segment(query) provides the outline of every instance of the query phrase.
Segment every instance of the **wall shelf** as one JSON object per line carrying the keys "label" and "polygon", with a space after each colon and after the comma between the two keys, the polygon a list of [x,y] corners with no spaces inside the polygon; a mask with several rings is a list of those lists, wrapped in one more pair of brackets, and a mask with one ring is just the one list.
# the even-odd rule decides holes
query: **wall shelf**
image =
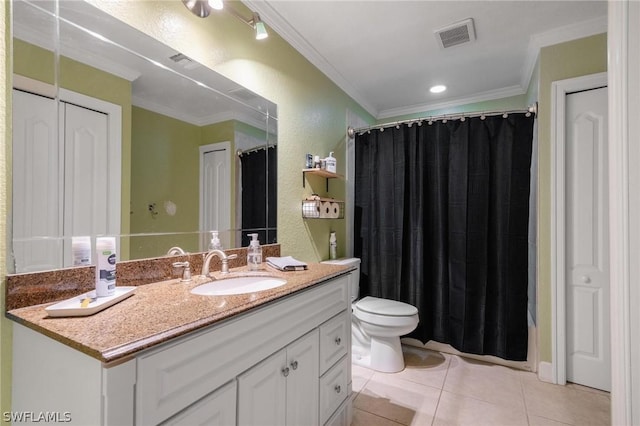
{"label": "wall shelf", "polygon": [[328,180],[334,178],[343,179],[344,176],[336,173],[330,172],[324,169],[312,168],[302,169],[303,175],[303,189],[305,185],[306,174],[316,175],[317,176],[324,177],[326,180],[327,193],[328,191]]}

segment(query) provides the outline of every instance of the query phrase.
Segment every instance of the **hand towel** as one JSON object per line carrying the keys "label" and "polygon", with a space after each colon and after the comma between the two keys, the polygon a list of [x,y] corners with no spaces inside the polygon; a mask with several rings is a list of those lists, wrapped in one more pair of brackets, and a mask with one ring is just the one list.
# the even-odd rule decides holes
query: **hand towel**
{"label": "hand towel", "polygon": [[284,257],[267,257],[266,262],[271,266],[277,269],[284,271],[299,271],[307,269],[307,264],[298,260],[297,260],[290,256]]}

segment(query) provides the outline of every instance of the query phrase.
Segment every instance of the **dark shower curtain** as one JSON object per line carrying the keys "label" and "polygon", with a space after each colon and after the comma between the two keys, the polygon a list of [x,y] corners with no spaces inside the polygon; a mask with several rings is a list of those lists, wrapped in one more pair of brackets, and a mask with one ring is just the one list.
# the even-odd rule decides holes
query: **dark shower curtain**
{"label": "dark shower curtain", "polygon": [[534,118],[512,113],[506,119],[501,116],[479,117],[403,126],[371,131],[356,137],[355,221],[355,256],[362,258],[361,294],[408,302],[418,308],[420,323],[410,336],[425,342],[432,340],[450,344],[461,352],[492,355],[511,360],[526,360],[528,339],[527,316],[528,211],[533,122]]}
{"label": "dark shower curtain", "polygon": [[258,238],[261,244],[268,244],[277,242],[276,228],[277,172],[277,146],[271,146],[267,149],[260,149],[244,153],[240,156],[241,168],[241,178],[242,186],[241,190],[242,208],[242,247],[248,246],[250,239],[248,233],[259,233]]}

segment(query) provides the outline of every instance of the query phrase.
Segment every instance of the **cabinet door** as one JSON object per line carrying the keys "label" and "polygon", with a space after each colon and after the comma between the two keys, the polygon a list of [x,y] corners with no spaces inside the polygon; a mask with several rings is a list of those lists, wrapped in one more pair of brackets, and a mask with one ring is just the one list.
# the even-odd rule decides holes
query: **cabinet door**
{"label": "cabinet door", "polygon": [[290,369],[287,370],[286,350],[283,349],[265,360],[238,377],[238,425],[286,425],[286,387],[287,377],[290,373]]}
{"label": "cabinet door", "polygon": [[235,425],[236,421],[236,381],[234,380],[212,393],[162,424],[163,426],[176,425],[194,426],[198,425],[205,426],[220,426]]}
{"label": "cabinet door", "polygon": [[319,332],[315,329],[291,344],[287,348],[287,359],[290,372],[287,378],[287,395],[286,424],[294,426],[311,425],[318,424],[319,418]]}

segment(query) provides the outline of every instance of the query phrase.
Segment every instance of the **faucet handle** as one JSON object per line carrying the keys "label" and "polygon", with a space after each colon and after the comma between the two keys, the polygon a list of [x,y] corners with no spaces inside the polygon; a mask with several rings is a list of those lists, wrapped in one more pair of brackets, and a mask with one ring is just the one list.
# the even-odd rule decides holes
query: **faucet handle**
{"label": "faucet handle", "polygon": [[181,282],[190,282],[191,280],[191,272],[190,263],[187,261],[183,262],[175,262],[171,265],[175,268],[183,267],[184,268],[183,273],[183,275],[181,279]]}
{"label": "faucet handle", "polygon": [[230,260],[235,259],[239,256],[236,254],[232,254],[227,256],[227,260]]}

